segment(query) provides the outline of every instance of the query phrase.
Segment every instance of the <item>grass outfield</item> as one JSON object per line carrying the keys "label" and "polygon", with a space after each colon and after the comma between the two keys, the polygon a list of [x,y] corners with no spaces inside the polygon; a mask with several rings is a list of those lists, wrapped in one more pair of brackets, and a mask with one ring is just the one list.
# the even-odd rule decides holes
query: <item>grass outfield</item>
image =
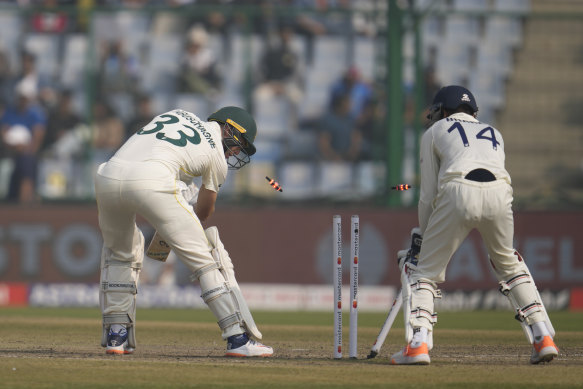
{"label": "grass outfield", "polygon": [[[458,388],[566,388],[583,387],[583,312],[551,312],[551,318],[557,332],[556,342],[562,352],[551,364],[532,365],[528,363],[531,349],[511,312],[491,311],[467,312],[443,312],[436,327],[435,346],[431,353],[432,363],[428,366],[390,366],[388,356],[404,346],[402,317],[398,317],[379,355],[370,361],[366,358],[386,314],[360,313],[359,318],[359,359],[332,360],[332,313],[292,312],[255,312],[255,318],[267,344],[274,347],[275,357],[258,359],[229,359],[222,356],[225,347],[214,319],[208,310],[170,310],[138,309],[137,349],[133,355],[107,356],[99,345],[101,334],[99,310],[89,309],[0,308],[0,388],[180,388],[185,387],[218,388],[240,387],[255,388],[375,388],[400,387],[433,388],[437,387]],[[344,316],[344,348],[347,355],[348,316]]]}

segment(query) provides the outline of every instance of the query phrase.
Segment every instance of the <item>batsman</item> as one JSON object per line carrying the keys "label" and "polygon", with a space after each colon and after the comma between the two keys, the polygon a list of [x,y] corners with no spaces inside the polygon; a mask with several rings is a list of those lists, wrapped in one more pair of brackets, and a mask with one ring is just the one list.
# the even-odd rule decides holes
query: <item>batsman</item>
{"label": "batsman", "polygon": [[478,106],[472,93],[462,86],[452,85],[441,88],[435,96],[428,117],[431,124],[422,137],[420,151],[420,197],[418,207],[419,228],[412,231],[412,246],[405,258],[400,261],[404,319],[407,346],[392,356],[390,362],[397,365],[430,364],[429,352],[433,345],[433,328],[437,320],[433,299],[441,297],[437,285],[445,281],[446,268],[452,256],[472,229],[477,229],[485,243],[491,264],[498,279],[501,292],[509,298],[528,340],[532,345],[531,363],[549,362],[559,354],[553,339],[555,333],[528,267],[513,245],[514,225],[512,206],[513,194],[510,175],[505,168],[504,142],[500,132],[489,124],[480,122],[477,118]]}
{"label": "batsman", "polygon": [[[272,356],[273,349],[258,342],[263,337],[256,326],[235,278],[233,263],[220,238],[216,227],[203,228],[202,224],[213,214],[219,189],[226,180],[228,169],[238,169],[250,162],[250,158],[255,152],[256,123],[250,114],[242,108],[229,106],[212,113],[205,122],[191,112],[176,109],[154,117],[152,121],[127,140],[109,161],[99,166],[95,180],[99,224],[103,238],[100,299],[103,322],[103,333],[101,343],[107,354],[131,354],[136,348],[136,303],[139,276],[144,257],[144,236],[136,224],[136,215],[140,215],[147,220],[192,273],[191,279],[199,283],[203,299],[216,318],[223,338],[227,343],[225,356],[239,357]],[[195,206],[185,195],[184,184],[191,184],[194,177],[201,177],[202,183]]]}

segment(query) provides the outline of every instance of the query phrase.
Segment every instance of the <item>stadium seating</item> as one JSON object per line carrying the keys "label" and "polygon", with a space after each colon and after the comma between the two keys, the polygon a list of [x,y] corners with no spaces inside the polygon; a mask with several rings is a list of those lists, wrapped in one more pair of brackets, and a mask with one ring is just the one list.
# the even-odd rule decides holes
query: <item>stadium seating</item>
{"label": "stadium seating", "polygon": [[57,76],[59,64],[59,55],[60,51],[59,42],[59,36],[48,34],[37,34],[34,33],[26,35],[24,42],[24,49],[35,56],[36,60],[36,68],[40,77],[50,80],[52,80]]}
{"label": "stadium seating", "polygon": [[88,49],[88,40],[86,35],[82,34],[69,34],[64,37],[64,53],[60,69],[60,82],[65,88],[78,90],[83,88],[84,74],[87,65]]}
{"label": "stadium seating", "polygon": [[[227,41],[217,33],[209,33],[209,44],[219,59],[223,78],[220,94],[211,100],[195,95],[177,93],[176,82],[187,26],[186,19],[176,14],[151,14],[126,10],[119,12],[95,12],[92,16],[92,36],[74,32],[60,36],[26,32],[23,14],[6,11],[0,12],[0,46],[8,53],[14,68],[19,66],[18,53],[23,47],[36,54],[39,73],[56,79],[59,88],[72,89],[76,96],[75,102],[78,112],[86,114],[87,76],[98,69],[97,62],[102,43],[122,37],[125,50],[139,61],[140,75],[136,89],[150,94],[156,112],[181,107],[204,116],[220,106],[231,105],[245,106],[251,96],[253,112],[260,130],[255,161],[262,163],[275,175],[295,183],[301,190],[289,186],[282,198],[291,199],[314,195],[332,195],[355,188],[366,194],[373,193],[375,178],[384,175],[384,164],[364,163],[355,167],[348,164],[313,164],[318,159],[317,130],[298,125],[306,119],[317,119],[329,108],[330,86],[353,64],[358,68],[365,79],[374,82],[376,76],[386,70],[376,62],[384,55],[386,41],[364,35],[355,35],[349,39],[343,34],[328,33],[314,36],[313,60],[305,65],[304,96],[299,107],[299,117],[295,118],[289,105],[281,99],[260,99],[246,88],[255,86],[259,60],[265,45],[265,37],[236,28],[228,32]],[[496,121],[496,112],[505,102],[505,82],[512,76],[514,52],[523,44],[522,18],[530,11],[530,0],[454,0],[446,1],[418,0],[413,3],[418,11],[445,11],[437,15],[423,15],[421,27],[423,54],[436,48],[435,67],[441,84],[466,84],[479,97],[480,119],[492,122]],[[408,92],[415,82],[415,44],[413,31],[406,31],[403,43],[404,56],[403,61],[404,90]],[[127,121],[133,112],[133,97],[126,93],[117,93],[110,96],[118,113]],[[293,41],[294,48],[305,58],[307,53],[307,37],[298,34]],[[362,9],[373,10],[373,4],[364,0],[357,3]]]}
{"label": "stadium seating", "polygon": [[19,16],[19,14],[15,12],[4,11],[0,13],[0,48],[7,54],[10,61],[11,67],[14,70],[18,69],[20,65],[19,51],[20,51],[19,41],[21,37],[21,32],[23,28],[23,22]]}
{"label": "stadium seating", "polygon": [[283,163],[279,169],[278,178],[281,182],[285,183],[281,197],[287,200],[303,200],[312,198],[316,193],[316,188],[315,184],[316,178],[316,171],[312,162],[300,161],[288,161]]}
{"label": "stadium seating", "polygon": [[142,88],[151,93],[173,93],[176,89],[176,76],[178,72],[183,41],[181,36],[167,35],[153,36],[149,44],[147,59],[144,64],[142,76]]}

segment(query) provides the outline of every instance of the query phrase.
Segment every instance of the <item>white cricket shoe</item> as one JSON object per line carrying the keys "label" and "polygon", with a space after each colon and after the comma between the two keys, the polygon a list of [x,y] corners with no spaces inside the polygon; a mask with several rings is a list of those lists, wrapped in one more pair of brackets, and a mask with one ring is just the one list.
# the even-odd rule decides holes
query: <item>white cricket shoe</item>
{"label": "white cricket shoe", "polygon": [[390,363],[394,365],[426,365],[430,364],[430,358],[428,352],[428,347],[427,343],[421,343],[421,345],[414,348],[409,344],[400,351],[392,355]]}
{"label": "white cricket shoe", "polygon": [[126,328],[120,328],[119,332],[115,332],[110,328],[107,339],[106,354],[131,354],[135,350],[128,345],[128,334]]}
{"label": "white cricket shoe", "polygon": [[254,340],[249,338],[247,333],[232,336],[227,339],[227,350],[224,356],[231,357],[270,357],[273,353],[273,349]]}
{"label": "white cricket shoe", "polygon": [[551,336],[544,336],[540,342],[534,342],[532,354],[530,360],[531,364],[537,364],[543,362],[549,362],[553,359],[558,356],[559,351],[553,340]]}

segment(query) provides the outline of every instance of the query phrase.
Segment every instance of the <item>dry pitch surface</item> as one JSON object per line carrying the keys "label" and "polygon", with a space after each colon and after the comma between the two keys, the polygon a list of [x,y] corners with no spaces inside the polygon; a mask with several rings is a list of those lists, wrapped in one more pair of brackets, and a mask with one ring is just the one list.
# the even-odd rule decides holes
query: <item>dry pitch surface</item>
{"label": "dry pitch surface", "polygon": [[[384,319],[384,314],[361,314],[359,318],[359,359],[332,360],[332,313],[256,313],[256,319],[264,335],[264,341],[275,348],[275,357],[256,359],[229,359],[222,356],[225,345],[219,335],[218,328],[208,311],[167,310],[138,310],[138,347],[134,355],[108,356],[100,346],[100,320],[98,311],[90,309],[14,309],[0,308],[0,388],[7,388],[176,388],[189,387],[212,388],[246,387],[251,388],[334,388],[411,387],[484,388],[583,387],[583,313],[555,312],[551,314],[557,333],[556,341],[562,353],[551,364],[533,365],[528,364],[530,350],[518,323],[513,320],[511,312],[446,312],[441,315],[435,335],[436,346],[431,353],[432,364],[428,366],[390,366],[388,357],[403,345],[402,318],[398,318],[379,355],[370,361],[366,357]],[[345,352],[347,352],[348,322],[345,317]]]}

